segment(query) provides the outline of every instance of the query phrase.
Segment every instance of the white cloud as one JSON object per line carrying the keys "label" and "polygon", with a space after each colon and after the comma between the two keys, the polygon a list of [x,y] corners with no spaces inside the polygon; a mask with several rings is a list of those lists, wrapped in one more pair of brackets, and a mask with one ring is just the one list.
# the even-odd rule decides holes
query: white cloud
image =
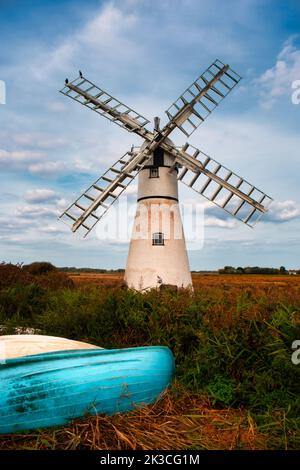
{"label": "white cloud", "polygon": [[25,201],[31,203],[31,204],[44,203],[53,202],[58,200],[58,196],[53,190],[45,189],[32,189],[34,190],[29,190],[25,193],[24,197]]}
{"label": "white cloud", "polygon": [[48,225],[45,226],[41,227],[40,227],[39,231],[43,233],[50,234],[50,235],[52,234],[56,235],[57,234],[61,234],[65,232],[58,226]]}
{"label": "white cloud", "polygon": [[40,159],[45,157],[45,153],[40,151],[8,151],[0,148],[0,165],[7,166],[7,165],[12,166],[22,166],[30,164],[28,163],[39,161]]}
{"label": "white cloud", "polygon": [[236,223],[233,218],[226,220],[221,219],[216,216],[217,217],[206,217],[204,218],[205,226],[212,227],[228,228],[231,229],[236,228]]}
{"label": "white cloud", "polygon": [[296,37],[292,36],[286,41],[277,57],[276,63],[270,68],[265,71],[259,78],[255,80],[255,84],[259,86],[262,99],[262,105],[266,108],[271,108],[280,97],[285,96],[292,96],[292,82],[300,79],[300,49],[295,44]]}
{"label": "white cloud", "polygon": [[[120,36],[126,33],[137,26],[137,17],[131,13],[126,14],[112,4],[112,3],[108,3],[103,9],[100,14],[87,23],[83,30],[79,32],[77,38],[79,43],[94,47],[96,46],[104,51],[113,46],[118,46]],[[125,42],[122,49],[126,50],[126,46],[128,46],[128,42],[125,35]],[[102,40],[105,36],[105,41]]]}
{"label": "white cloud", "polygon": [[57,201],[57,208],[60,210],[65,210],[66,208],[70,203],[70,202],[63,198],[62,198]]}
{"label": "white cloud", "polygon": [[201,135],[193,137],[196,146],[213,158],[276,200],[286,200],[296,198],[299,192],[298,174],[300,169],[299,162],[299,153],[300,139],[299,134],[288,130],[279,125],[275,125],[260,118],[249,115],[234,116],[221,119],[215,116],[213,124],[201,127]]}
{"label": "white cloud", "polygon": [[[139,44],[130,39],[130,33],[136,27],[137,19],[134,14],[123,12],[112,3],[108,3],[98,12],[80,29],[68,37],[58,46],[47,52],[47,62],[44,61],[44,50],[28,67],[30,72],[35,79],[39,80],[43,80],[53,73],[61,73],[73,68],[75,57],[77,65],[81,62],[86,63],[86,57],[95,57],[95,53],[100,58],[102,63],[114,61],[113,54],[116,53],[119,57],[119,64],[125,61],[128,56],[134,57],[138,52],[139,48]],[[120,49],[122,49],[122,53],[120,55]],[[43,63],[41,67],[41,59]],[[90,63],[94,63],[91,59]]]}
{"label": "white cloud", "polygon": [[55,137],[45,133],[37,133],[33,132],[31,133],[20,133],[13,136],[14,142],[18,145],[28,147],[33,147],[43,149],[55,149],[60,146],[64,146],[67,144],[67,140],[62,137]]}
{"label": "white cloud", "polygon": [[[292,200],[286,200],[284,201],[272,202],[267,213],[261,219],[260,223],[267,223],[271,222],[276,223],[283,223],[288,222],[295,219],[300,219],[300,205],[296,202]],[[205,220],[205,226],[217,226],[227,228],[236,228],[236,222],[234,218],[225,212],[221,210],[214,205],[206,207],[205,211],[206,215]]]}
{"label": "white cloud", "polygon": [[[18,170],[19,171],[26,171],[34,175],[43,176],[55,176],[64,173],[75,173],[90,172],[92,169],[92,161],[85,161],[82,159],[76,159],[75,162],[71,156],[71,160],[60,161],[54,160],[48,156],[46,152],[42,150],[29,150],[25,148],[31,144],[31,136],[18,139],[18,144],[23,146],[23,150],[13,150],[11,151],[0,149],[0,168],[4,171]],[[41,145],[48,148],[62,145],[62,139],[57,139],[57,141],[46,141]],[[38,141],[36,146],[39,146]]]}
{"label": "white cloud", "polygon": [[65,166],[62,162],[54,161],[46,161],[48,162],[36,163],[29,165],[29,171],[34,174],[42,176],[55,175],[64,171],[65,170]]}
{"label": "white cloud", "polygon": [[42,206],[28,206],[22,205],[24,206],[20,206],[16,207],[16,215],[19,217],[33,219],[41,219],[47,217],[57,218],[58,214],[59,216],[59,212],[57,209],[44,207]]}
{"label": "white cloud", "polygon": [[92,169],[92,164],[90,161],[86,161],[81,159],[76,159],[74,163],[74,168],[79,172],[90,172]]}
{"label": "white cloud", "polygon": [[263,220],[270,222],[281,223],[287,222],[294,219],[300,218],[300,205],[296,202],[292,200],[287,200],[285,201],[273,202],[270,208],[268,213]]}
{"label": "white cloud", "polygon": [[0,235],[7,234],[12,234],[17,233],[19,234],[25,232],[32,225],[30,220],[23,219],[19,218],[15,218],[12,220],[7,214],[7,217],[1,216],[0,221]]}
{"label": "white cloud", "polygon": [[40,176],[49,175],[55,175],[62,172],[66,170],[66,166],[63,162],[47,160],[47,155],[44,151],[34,150],[15,150],[11,151],[0,149],[0,167],[4,170],[11,170],[28,171],[33,174],[42,175]]}

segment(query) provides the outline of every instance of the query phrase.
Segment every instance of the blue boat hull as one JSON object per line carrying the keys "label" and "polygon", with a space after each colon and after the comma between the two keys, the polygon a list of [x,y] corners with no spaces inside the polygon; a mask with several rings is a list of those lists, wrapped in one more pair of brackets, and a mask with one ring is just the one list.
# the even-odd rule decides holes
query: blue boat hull
{"label": "blue boat hull", "polygon": [[154,402],[170,383],[174,372],[174,359],[170,350],[165,347],[143,347],[119,350],[101,350],[97,349],[65,351],[41,354],[12,359],[8,359],[4,364],[0,364],[0,434],[36,429],[45,427],[62,426],[77,418],[97,414],[112,414],[129,411],[137,407]]}

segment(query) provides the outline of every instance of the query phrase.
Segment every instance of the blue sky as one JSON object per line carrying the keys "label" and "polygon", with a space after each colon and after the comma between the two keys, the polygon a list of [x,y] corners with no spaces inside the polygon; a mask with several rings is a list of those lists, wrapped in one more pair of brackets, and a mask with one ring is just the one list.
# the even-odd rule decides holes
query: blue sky
{"label": "blue sky", "polygon": [[[189,254],[191,269],[213,269],[227,265],[247,265],[300,267],[300,188],[299,184],[300,106],[292,103],[292,83],[300,78],[300,3],[296,0],[122,0],[84,1],[0,0],[0,79],[6,82],[6,104],[0,106],[0,260],[26,263],[38,260],[48,260],[59,266],[68,265],[112,268],[125,267],[128,242],[122,239],[99,239],[101,221],[96,232],[83,241],[57,220],[58,214],[83,190],[133,144],[139,145],[139,139],[58,93],[67,77],[73,79],[81,68],[85,76],[151,120],[159,114],[166,123],[164,112],[189,84],[217,58],[227,63],[244,78],[220,106],[190,138],[190,142],[275,198],[269,213],[253,230],[224,216],[220,210],[203,203],[205,210],[204,244],[194,245]],[[182,187],[180,191],[182,200],[198,200],[198,196]],[[128,192],[129,202],[133,212],[136,187],[135,183]],[[175,140],[177,145],[185,144],[186,138],[178,134]]]}

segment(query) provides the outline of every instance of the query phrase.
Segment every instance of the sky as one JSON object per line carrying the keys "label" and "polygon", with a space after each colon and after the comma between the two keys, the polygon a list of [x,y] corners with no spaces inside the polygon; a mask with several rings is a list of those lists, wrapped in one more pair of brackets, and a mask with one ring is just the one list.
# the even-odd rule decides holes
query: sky
{"label": "sky", "polygon": [[[179,200],[201,204],[204,211],[204,227],[196,241],[189,243],[190,235],[186,226],[190,265],[193,270],[217,269],[225,265],[300,268],[300,187],[299,183],[300,107],[300,1],[294,0],[88,0],[84,2],[76,0],[0,0],[0,103],[4,101],[4,83],[6,90],[6,104],[0,104],[0,262],[25,263],[36,261],[50,261],[56,265],[113,269],[125,267],[131,225],[135,209],[137,182],[133,182],[125,194],[130,214],[126,236],[117,232],[104,236],[107,226],[114,223],[114,214],[107,216],[87,238],[83,239],[58,220],[58,216],[83,191],[133,145],[142,145],[140,139],[60,94],[66,77],[73,80],[81,69],[87,78],[149,119],[151,128],[154,116],[161,116],[163,124],[167,122],[165,111],[186,88],[217,58],[230,66],[244,78],[218,107],[187,141],[249,181],[274,199],[269,211],[253,229],[235,220],[181,184]],[[177,146],[184,145],[187,139],[178,132],[173,141]]]}

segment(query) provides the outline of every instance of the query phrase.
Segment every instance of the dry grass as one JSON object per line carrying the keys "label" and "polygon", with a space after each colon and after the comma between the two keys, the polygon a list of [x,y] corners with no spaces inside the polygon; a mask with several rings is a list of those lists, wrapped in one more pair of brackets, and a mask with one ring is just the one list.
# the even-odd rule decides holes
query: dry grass
{"label": "dry grass", "polygon": [[92,285],[95,286],[117,287],[123,284],[124,273],[68,273],[69,278],[73,281],[75,285],[80,286]]}
{"label": "dry grass", "polygon": [[[195,288],[200,287],[219,286],[223,287],[230,286],[250,286],[265,287],[277,285],[278,286],[300,286],[300,276],[286,275],[251,275],[209,274],[193,273],[192,276],[193,284]],[[69,278],[77,285],[103,285],[109,287],[116,287],[121,285],[124,277],[124,273],[69,273]]]}
{"label": "dry grass", "polygon": [[242,410],[226,409],[219,410],[213,408],[205,398],[188,394],[182,390],[166,393],[164,397],[155,404],[134,412],[117,415],[110,417],[98,416],[79,421],[63,429],[47,430],[35,433],[7,435],[0,438],[0,450],[17,449],[36,449],[41,450],[52,449],[77,450],[81,449],[92,450],[172,450],[195,449],[215,450],[232,449],[262,449],[266,447],[264,435],[258,432],[254,423]]}
{"label": "dry grass", "polygon": [[281,275],[243,274],[242,275],[236,274],[196,274],[196,273],[192,275],[193,281],[194,286],[223,286],[254,286],[258,287],[277,286],[300,286],[300,276],[295,275]]}

